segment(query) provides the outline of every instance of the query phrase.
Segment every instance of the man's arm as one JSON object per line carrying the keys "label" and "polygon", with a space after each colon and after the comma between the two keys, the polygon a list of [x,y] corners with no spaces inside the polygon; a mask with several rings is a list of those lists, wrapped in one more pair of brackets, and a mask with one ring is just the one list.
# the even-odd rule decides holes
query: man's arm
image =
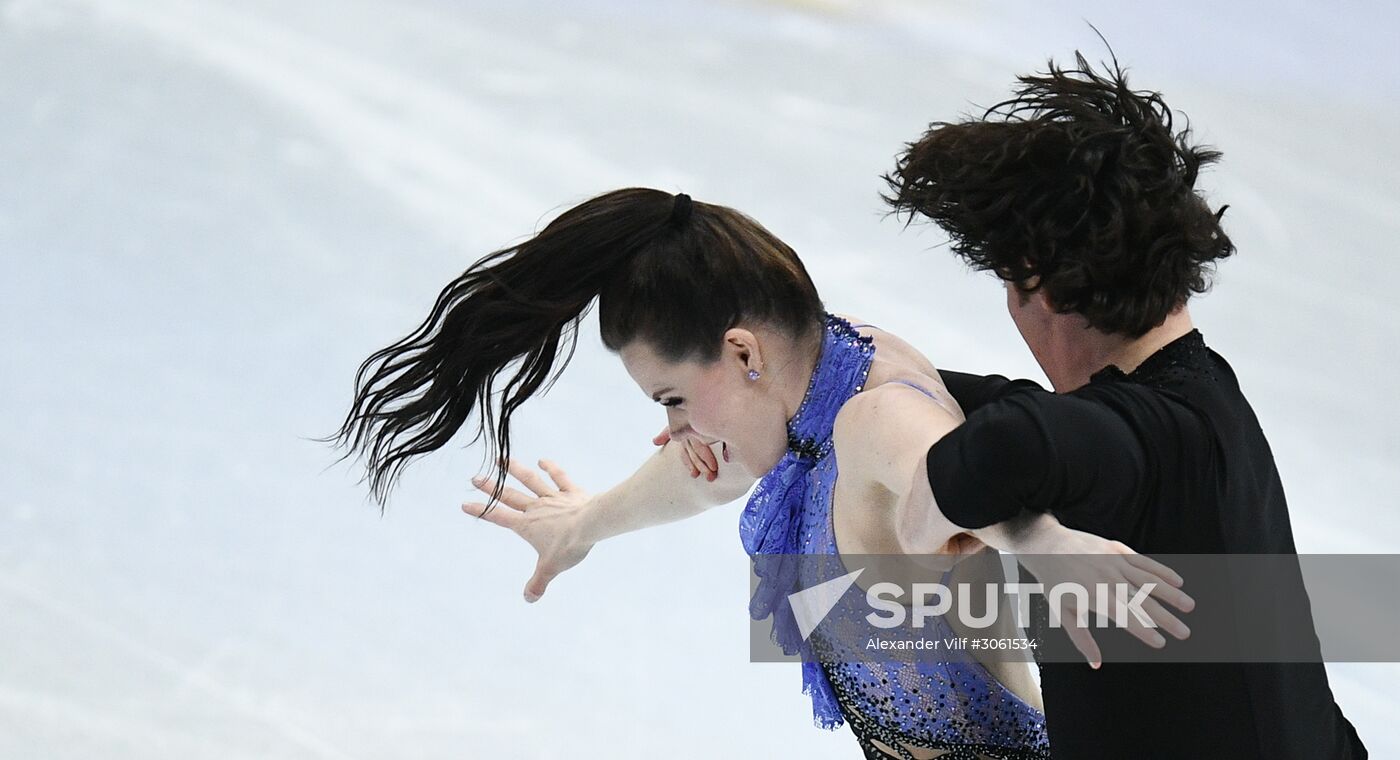
{"label": "man's arm", "polygon": [[[1180,590],[1182,579],[1168,567],[1135,552],[1121,540],[1129,537],[1149,501],[1145,496],[1149,468],[1163,465],[1154,450],[1183,446],[1189,449],[1205,429],[1193,412],[1140,386],[1118,385],[1058,396],[1044,391],[1008,394],[968,415],[965,422],[929,447],[923,478],[914,480],[914,496],[926,496],[939,514],[936,523],[949,521],[966,529],[983,543],[1013,554],[1047,588],[1066,582],[1086,588],[1128,580],[1151,592],[1143,607],[1152,625],[1122,615],[1122,611],[1090,601],[1085,611],[1061,597],[1056,610],[1063,620],[1078,620],[1092,610],[1109,616],[1150,647],[1159,648],[1167,644],[1158,627],[1183,640],[1190,631],[1163,603],[1189,613],[1195,602]],[[1103,658],[1086,623],[1066,625],[1064,632],[1095,668]]]}
{"label": "man's arm", "polygon": [[1143,484],[1148,476],[1149,458],[1146,440],[1156,433],[1179,435],[1201,430],[1195,416],[1144,388],[1125,385],[1096,389],[1084,394],[1053,394],[1045,391],[1008,394],[970,414],[966,423],[928,448],[926,459],[927,477],[941,511],[951,522],[977,532],[992,525],[1046,511],[1069,525],[1115,539],[1129,535],[1145,504]]}
{"label": "man's arm", "polygon": [[1025,391],[1045,391],[1040,385],[1030,380],[1022,379],[1012,380],[1000,375],[980,375],[943,369],[939,369],[938,374],[942,379],[950,395],[954,397],[965,414],[971,414],[978,409],[1009,394]]}

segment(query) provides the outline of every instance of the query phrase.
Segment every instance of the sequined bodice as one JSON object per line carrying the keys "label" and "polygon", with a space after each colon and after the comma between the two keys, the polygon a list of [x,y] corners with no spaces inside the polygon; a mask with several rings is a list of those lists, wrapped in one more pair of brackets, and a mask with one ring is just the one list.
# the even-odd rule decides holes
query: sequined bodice
{"label": "sequined bodice", "polygon": [[[940,757],[952,760],[977,757],[1010,758],[1049,757],[1043,715],[1000,684],[982,665],[969,657],[930,661],[925,656],[905,662],[870,656],[850,646],[853,637],[813,634],[809,644],[815,662],[804,662],[804,690],[811,695],[816,721],[827,728],[848,722],[869,757],[887,756],[870,743],[875,738],[888,745],[953,750]],[[837,480],[837,461],[830,442],[836,414],[845,401],[862,390],[874,352],[873,343],[840,318],[828,314],[822,354],[802,405],[789,423],[789,454],[757,486],[741,521],[741,535],[750,554],[777,553],[838,555],[832,516],[833,491]],[[845,622],[841,616],[862,614],[861,606],[843,597],[823,623],[824,631],[839,631]],[[773,610],[772,600],[763,600],[761,586],[750,609],[756,618]],[[929,637],[954,636],[940,617]],[[785,645],[778,614],[773,616],[775,639]],[[845,591],[847,596],[865,593],[858,584]]]}
{"label": "sequined bodice", "polygon": [[[959,750],[940,756],[940,760],[957,760],[964,757],[1019,758],[1049,757],[1044,715],[1001,684],[973,657],[950,652],[941,661],[919,656],[906,662],[870,656],[850,643],[865,639],[850,635],[814,636],[813,646],[846,718],[863,746],[873,737],[892,747],[898,742],[917,747]],[[804,537],[804,552],[838,555],[831,506],[837,471],[835,456],[825,457],[810,474],[810,496],[803,513],[801,533]],[[826,631],[839,632],[843,626],[854,631],[869,630],[863,618],[867,610],[858,600],[845,600],[835,606],[823,625]],[[956,636],[942,616],[931,618],[922,636],[940,640]],[[864,594],[858,583],[846,591],[847,596]]]}

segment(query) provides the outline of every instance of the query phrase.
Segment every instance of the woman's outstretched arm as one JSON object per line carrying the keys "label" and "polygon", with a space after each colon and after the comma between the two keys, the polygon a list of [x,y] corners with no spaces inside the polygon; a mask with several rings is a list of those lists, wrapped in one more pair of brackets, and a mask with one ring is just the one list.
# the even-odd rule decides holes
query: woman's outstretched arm
{"label": "woman's outstretched arm", "polygon": [[694,516],[710,508],[733,502],[747,493],[756,481],[737,465],[723,462],[716,465],[716,477],[712,480],[689,477],[688,459],[680,440],[665,445],[645,462],[632,476],[591,500],[584,510],[583,525],[586,539],[594,543],[611,537]]}
{"label": "woman's outstretched arm", "polygon": [[[531,544],[539,555],[536,569],[524,590],[526,601],[537,601],[555,576],[580,563],[595,544],[607,538],[690,517],[743,496],[755,482],[735,464],[718,464],[715,479],[691,478],[689,462],[682,442],[668,443],[646,460],[634,474],[604,493],[592,495],[575,485],[560,466],[542,459],[540,465],[553,483],[519,461],[511,459],[508,472],[528,490],[505,489],[497,503],[488,508],[485,502],[471,502],[461,505],[464,512],[509,529]],[[477,479],[478,488],[489,493],[492,485],[489,479]]]}

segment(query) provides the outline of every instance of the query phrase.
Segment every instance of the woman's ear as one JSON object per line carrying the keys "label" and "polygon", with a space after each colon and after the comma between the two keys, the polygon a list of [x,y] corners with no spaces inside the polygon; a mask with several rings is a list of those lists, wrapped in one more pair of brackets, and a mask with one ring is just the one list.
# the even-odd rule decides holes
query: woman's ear
{"label": "woman's ear", "polygon": [[757,338],[751,331],[743,328],[731,328],[724,334],[725,348],[725,353],[733,357],[741,364],[745,370],[762,370],[763,359]]}

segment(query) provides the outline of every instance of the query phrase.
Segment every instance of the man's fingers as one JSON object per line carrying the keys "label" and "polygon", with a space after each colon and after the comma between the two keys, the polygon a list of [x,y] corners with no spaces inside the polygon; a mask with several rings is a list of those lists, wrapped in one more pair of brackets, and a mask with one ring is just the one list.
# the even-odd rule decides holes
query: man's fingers
{"label": "man's fingers", "polygon": [[539,460],[539,465],[550,477],[560,491],[566,492],[575,490],[576,487],[564,470],[557,464],[549,460]]}
{"label": "man's fingers", "polygon": [[541,475],[532,468],[513,458],[509,460],[508,473],[537,496],[544,496],[554,494],[557,490],[549,485]]}
{"label": "man's fingers", "polygon": [[488,509],[485,503],[470,502],[462,504],[462,511],[471,516],[480,518],[499,526],[513,530],[518,527],[522,518],[522,513],[498,503]]}

